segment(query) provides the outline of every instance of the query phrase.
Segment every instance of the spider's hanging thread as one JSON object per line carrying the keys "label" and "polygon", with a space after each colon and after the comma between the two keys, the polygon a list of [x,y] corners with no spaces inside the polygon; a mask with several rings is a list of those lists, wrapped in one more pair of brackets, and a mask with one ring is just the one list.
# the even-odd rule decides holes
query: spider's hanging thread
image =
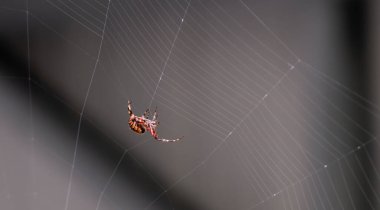
{"label": "spider's hanging thread", "polygon": [[134,115],[132,111],[131,103],[132,102],[128,101],[128,112],[130,116],[129,121],[129,125],[132,130],[137,133],[141,134],[145,132],[146,130],[150,132],[150,133],[156,140],[164,142],[174,142],[178,141],[183,138],[183,137],[175,139],[167,139],[159,138],[156,130],[159,123],[157,119],[157,112],[155,109],[152,119],[149,119],[149,109],[148,109],[144,112],[143,116],[138,116]]}

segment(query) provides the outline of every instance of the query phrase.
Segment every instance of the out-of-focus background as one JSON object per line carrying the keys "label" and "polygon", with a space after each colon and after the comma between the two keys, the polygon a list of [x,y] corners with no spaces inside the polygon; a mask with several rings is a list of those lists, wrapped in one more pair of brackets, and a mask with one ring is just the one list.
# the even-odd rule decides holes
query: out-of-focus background
{"label": "out-of-focus background", "polygon": [[[68,210],[175,209],[183,210],[312,209],[379,209],[380,193],[379,141],[380,95],[379,52],[379,5],[378,1],[324,0],[307,1],[295,0],[278,1],[238,0],[40,0],[1,0],[0,5],[0,209]],[[158,107],[159,126],[158,133],[163,138],[184,137],[180,142],[164,143],[156,141],[148,134],[140,135],[133,133],[128,126],[127,100],[131,100],[134,113],[140,115],[148,108]]]}

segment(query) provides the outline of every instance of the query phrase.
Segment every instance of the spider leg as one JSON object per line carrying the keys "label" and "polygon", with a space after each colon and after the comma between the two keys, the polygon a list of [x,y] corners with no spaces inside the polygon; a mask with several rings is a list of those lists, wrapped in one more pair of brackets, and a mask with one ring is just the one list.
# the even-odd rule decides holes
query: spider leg
{"label": "spider leg", "polygon": [[150,133],[155,139],[159,137],[158,136],[156,131],[157,130],[151,127],[153,126],[147,125],[146,127],[147,131],[151,132]]}
{"label": "spider leg", "polygon": [[156,121],[157,117],[158,119],[157,109],[157,105],[156,107],[153,115],[153,119],[151,120]]}
{"label": "spider leg", "polygon": [[175,139],[169,139],[159,138],[157,132],[155,131],[157,130],[150,127],[148,127],[148,130],[151,134],[157,141],[166,142],[175,142],[180,140],[184,137],[183,136],[179,138]]}
{"label": "spider leg", "polygon": [[128,112],[131,117],[135,115],[133,113],[132,110],[131,103],[128,99]]}
{"label": "spider leg", "polygon": [[149,118],[150,112],[149,107],[144,113],[143,115],[145,118]]}
{"label": "spider leg", "polygon": [[167,142],[175,142],[181,140],[184,136],[181,137],[176,139],[167,139],[159,138],[155,139],[158,141]]}

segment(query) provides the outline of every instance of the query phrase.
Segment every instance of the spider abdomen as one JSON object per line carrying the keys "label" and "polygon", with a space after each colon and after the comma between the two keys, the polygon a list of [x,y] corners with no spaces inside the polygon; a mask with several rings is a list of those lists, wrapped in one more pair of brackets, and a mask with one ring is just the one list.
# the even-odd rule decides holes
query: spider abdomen
{"label": "spider abdomen", "polygon": [[137,133],[140,133],[141,134],[145,132],[145,129],[143,125],[136,122],[137,121],[132,120],[130,122],[129,120],[129,125],[132,130]]}

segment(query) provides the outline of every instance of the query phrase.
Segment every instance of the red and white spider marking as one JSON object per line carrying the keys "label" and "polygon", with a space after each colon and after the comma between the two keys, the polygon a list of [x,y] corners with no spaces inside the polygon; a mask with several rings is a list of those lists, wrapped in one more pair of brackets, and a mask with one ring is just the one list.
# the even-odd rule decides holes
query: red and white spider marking
{"label": "red and white spider marking", "polygon": [[156,130],[159,123],[157,119],[157,113],[155,109],[152,119],[149,119],[149,109],[148,109],[144,112],[143,116],[138,116],[134,115],[132,111],[131,103],[132,102],[128,101],[128,112],[130,116],[129,121],[129,125],[132,130],[137,133],[141,134],[145,132],[146,130],[150,132],[150,133],[156,140],[164,142],[174,142],[178,141],[183,138],[183,137],[175,139],[167,139],[159,138]]}

